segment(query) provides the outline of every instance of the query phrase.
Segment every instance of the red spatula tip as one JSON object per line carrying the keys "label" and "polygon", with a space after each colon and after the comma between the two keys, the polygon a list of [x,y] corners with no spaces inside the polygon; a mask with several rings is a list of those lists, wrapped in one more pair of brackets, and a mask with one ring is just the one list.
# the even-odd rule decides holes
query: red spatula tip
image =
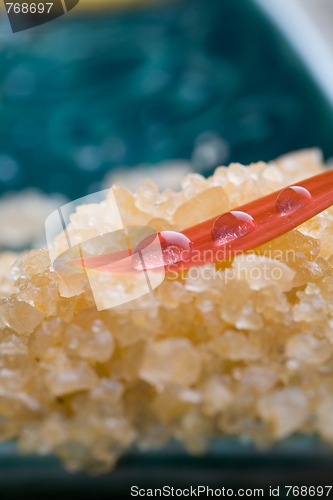
{"label": "red spatula tip", "polygon": [[[140,271],[164,268],[168,270],[182,269],[218,261],[226,255],[228,259],[238,252],[249,250],[269,241],[291,230],[330,206],[333,202],[333,169],[302,181],[296,185],[292,185],[241,206],[229,212],[217,216],[179,232],[171,231],[162,231],[146,238],[134,248],[132,258],[128,259],[128,249],[122,253],[105,255],[84,259],[84,265],[89,268],[101,268],[115,271],[120,269],[124,272],[130,269]],[[127,258],[127,265],[120,265],[123,256]],[[78,265],[79,261],[73,261],[73,265]]]}

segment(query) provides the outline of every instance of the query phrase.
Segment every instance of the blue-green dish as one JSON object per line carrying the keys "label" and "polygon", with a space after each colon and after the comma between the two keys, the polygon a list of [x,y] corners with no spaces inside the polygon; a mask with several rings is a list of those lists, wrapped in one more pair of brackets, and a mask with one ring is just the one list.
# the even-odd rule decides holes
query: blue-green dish
{"label": "blue-green dish", "polygon": [[116,468],[112,473],[96,477],[82,473],[67,473],[55,458],[49,457],[23,457],[17,454],[14,444],[9,444],[0,448],[0,491],[2,500],[22,500],[27,498],[52,500],[76,498],[91,499],[129,498],[131,486],[142,488],[160,488],[166,485],[176,489],[203,486],[219,489],[223,487],[232,489],[236,492],[239,488],[248,489],[261,488],[264,492],[264,498],[268,497],[270,487],[280,487],[280,498],[287,498],[285,486],[310,486],[316,485],[323,486],[331,484],[333,461],[332,449],[312,436],[295,436],[268,450],[259,450],[249,443],[230,438],[216,440],[205,455],[196,457],[187,455],[179,445],[172,444],[162,450],[143,453],[133,451],[121,460]]}
{"label": "blue-green dish", "polygon": [[[15,161],[13,175],[0,176],[0,191],[36,186],[47,192],[60,191],[73,200],[99,188],[98,183],[106,172],[119,165],[134,166],[140,163],[156,163],[168,159],[192,157],[198,137],[207,132],[215,134],[221,139],[217,154],[209,162],[196,157],[196,168],[200,170],[235,161],[246,163],[259,160],[268,160],[295,149],[316,146],[322,148],[327,158],[333,155],[333,113],[332,106],[298,55],[253,0],[179,0],[171,2],[158,2],[123,12],[77,16],[75,11],[48,24],[20,33],[11,34],[8,22],[3,16],[0,58],[1,75],[0,80],[1,109],[0,132],[0,159]],[[295,28],[305,40],[308,36],[295,21]]]}

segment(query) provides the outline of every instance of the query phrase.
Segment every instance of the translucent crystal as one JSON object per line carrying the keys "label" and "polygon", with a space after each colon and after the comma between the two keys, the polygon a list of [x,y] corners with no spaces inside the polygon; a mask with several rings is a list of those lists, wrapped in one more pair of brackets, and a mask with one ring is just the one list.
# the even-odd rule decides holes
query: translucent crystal
{"label": "translucent crystal", "polygon": [[306,149],[286,154],[278,158],[275,162],[285,178],[289,180],[285,184],[290,184],[301,179],[318,173],[321,169],[323,154],[319,149],[314,148],[312,149]]}
{"label": "translucent crystal", "polygon": [[79,355],[82,358],[101,363],[108,361],[112,355],[115,347],[113,337],[111,333],[101,320],[96,320],[87,328],[81,328],[74,323],[67,326],[64,333],[64,345],[70,353]]}
{"label": "translucent crystal", "polygon": [[289,387],[289,388],[278,390],[260,399],[258,407],[259,415],[272,427],[272,431],[275,438],[282,439],[286,437],[302,426],[306,419],[307,401],[305,396],[302,390],[296,387]]}
{"label": "translucent crystal", "polygon": [[184,397],[184,390],[170,386],[158,393],[152,403],[152,410],[162,423],[169,424],[175,421],[190,409],[192,405],[197,405],[200,401],[200,394],[194,393],[197,397],[193,399],[193,398]]}
{"label": "translucent crystal", "polygon": [[[227,211],[229,207],[228,204],[228,199],[223,189],[219,186],[215,186],[207,189],[194,196],[189,200],[179,206],[173,217],[174,224],[180,228],[189,227],[219,214]],[[200,214],[198,218],[198,213]]]}
{"label": "translucent crystal", "polygon": [[260,351],[257,346],[253,345],[249,340],[244,334],[240,332],[235,332],[230,330],[225,332],[222,336],[215,341],[214,346],[215,350],[224,358],[229,359],[233,361],[248,360],[257,360],[261,355]]}
{"label": "translucent crystal", "polygon": [[297,359],[299,361],[310,364],[319,365],[326,362],[332,356],[332,347],[326,339],[316,337],[308,333],[299,333],[301,334],[294,335],[287,341],[286,348],[286,355],[291,358]]}
{"label": "translucent crystal", "polygon": [[71,359],[61,352],[56,352],[55,357],[44,362],[45,378],[48,390],[54,397],[63,396],[69,394],[91,389],[96,386],[98,379],[96,372],[93,369],[86,361]]}
{"label": "translucent crystal", "polygon": [[305,291],[301,291],[297,292],[297,295],[300,300],[295,305],[293,309],[293,316],[296,321],[302,321],[310,323],[314,321],[320,321],[321,317],[326,317],[329,310],[329,306],[322,294],[320,288],[312,283],[309,283],[306,287]]}
{"label": "translucent crystal", "polygon": [[245,280],[248,284],[251,290],[257,291],[269,287],[275,286],[284,291],[288,291],[292,286],[293,280],[295,276],[295,271],[279,260],[270,258],[265,256],[257,256],[251,253],[249,254],[240,255],[235,258],[232,268],[233,267],[236,277],[241,280]]}
{"label": "translucent crystal", "polygon": [[9,330],[3,330],[0,335],[0,351],[1,355],[0,360],[0,365],[7,366],[6,360],[15,360],[14,365],[16,364],[19,365],[19,358],[27,359],[29,355],[29,347],[26,338],[23,337]]}
{"label": "translucent crystal", "polygon": [[203,389],[203,409],[204,413],[210,416],[213,416],[224,410],[229,407],[233,398],[232,392],[226,383],[221,376],[216,375],[208,379],[205,383]]}
{"label": "translucent crystal", "polygon": [[[17,254],[9,252],[4,253],[0,254],[0,300],[9,296],[15,292],[14,284],[14,280],[11,273],[11,269],[17,259]],[[1,316],[0,318],[0,326],[1,324]]]}
{"label": "translucent crystal", "polygon": [[30,335],[41,322],[43,318],[43,313],[26,302],[13,298],[9,298],[0,302],[0,316],[5,324],[21,335]]}
{"label": "translucent crystal", "polygon": [[57,346],[61,344],[64,326],[60,318],[51,318],[44,321],[35,331],[30,337],[29,344],[31,351],[36,357],[40,358],[47,357],[48,351]]}
{"label": "translucent crystal", "polygon": [[262,366],[253,364],[246,367],[242,372],[239,380],[241,380],[246,391],[253,390],[257,391],[259,393],[263,393],[268,391],[273,388],[277,381],[277,369],[276,365],[268,366]]}
{"label": "translucent crystal", "polygon": [[189,340],[180,338],[174,339],[163,340],[147,345],[140,371],[141,378],[157,387],[161,387],[168,383],[172,383],[183,386],[192,385],[199,379],[201,370],[201,363],[200,354]]}

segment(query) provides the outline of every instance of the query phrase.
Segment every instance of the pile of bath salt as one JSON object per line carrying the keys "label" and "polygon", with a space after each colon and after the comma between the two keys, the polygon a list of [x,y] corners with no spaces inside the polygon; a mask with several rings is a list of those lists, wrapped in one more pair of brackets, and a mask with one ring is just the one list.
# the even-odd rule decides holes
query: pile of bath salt
{"label": "pile of bath salt", "polygon": [[[134,445],[144,450],[162,446],[173,438],[181,441],[190,453],[204,453],[213,438],[229,436],[245,437],[263,447],[296,433],[318,433],[322,439],[333,442],[333,274],[333,209],[328,209],[296,229],[224,265],[206,265],[181,277],[168,277],[152,292],[138,299],[136,308],[97,311],[88,282],[78,282],[74,275],[67,276],[65,292],[63,278],[51,270],[48,250],[40,249],[23,254],[3,253],[0,258],[0,440],[15,439],[20,450],[25,453],[56,454],[71,470],[109,471],[120,456]],[[122,187],[113,187],[128,219],[123,223],[177,231],[322,171],[324,167],[318,151],[301,151],[268,163],[256,163],[245,167],[239,164],[221,167],[208,179],[192,173],[184,178],[181,191],[159,191],[151,181],[145,181],[135,194]],[[71,217],[72,234],[98,224],[98,207],[88,204]],[[264,280],[257,271],[264,267],[268,272]]]}

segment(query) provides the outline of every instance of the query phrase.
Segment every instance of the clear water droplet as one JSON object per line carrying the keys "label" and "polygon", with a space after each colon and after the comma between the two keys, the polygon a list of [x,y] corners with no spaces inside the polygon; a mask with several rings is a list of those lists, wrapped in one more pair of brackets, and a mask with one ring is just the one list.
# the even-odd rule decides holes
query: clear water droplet
{"label": "clear water droplet", "polygon": [[255,229],[256,225],[254,219],[248,214],[244,212],[240,211],[232,211],[227,213],[220,216],[215,222],[212,229],[212,238],[215,243],[220,244],[224,244],[235,239],[243,236],[251,232]]}
{"label": "clear water droplet", "polygon": [[282,190],[279,194],[276,200],[276,209],[280,214],[285,215],[305,206],[313,199],[310,193],[306,188],[299,186],[291,186]]}
{"label": "clear water droplet", "polygon": [[189,260],[193,247],[191,240],[181,233],[173,231],[162,231],[160,232],[149,236],[145,238],[135,247],[132,258],[133,258],[133,265],[136,270],[151,269],[176,264],[177,262]]}

